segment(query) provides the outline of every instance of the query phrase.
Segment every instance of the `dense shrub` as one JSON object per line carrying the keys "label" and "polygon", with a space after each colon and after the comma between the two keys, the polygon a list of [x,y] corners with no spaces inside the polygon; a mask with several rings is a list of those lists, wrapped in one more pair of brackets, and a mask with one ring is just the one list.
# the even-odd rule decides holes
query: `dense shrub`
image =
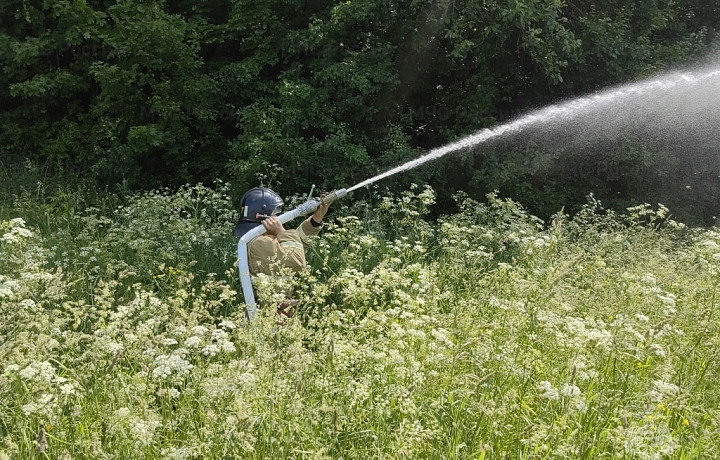
{"label": "dense shrub", "polygon": [[[557,100],[662,71],[697,58],[714,44],[720,12],[713,2],[693,0],[658,0],[639,4],[615,1],[597,3],[528,0],[451,2],[366,0],[353,2],[226,1],[213,3],[146,1],[33,2],[10,0],[0,14],[0,126],[0,155],[34,161],[109,185],[124,183],[132,189],[205,182],[220,176],[236,185],[235,195],[256,183],[258,173],[277,174],[276,184],[284,195],[307,189],[312,182],[325,189],[349,185],[463,135]],[[431,180],[445,202],[459,189],[473,192],[476,199],[497,188],[491,185],[476,193],[469,184],[478,184],[477,169],[491,183],[505,180],[509,174],[523,181],[522,191],[508,186],[506,196],[531,197],[545,190],[540,203],[527,202],[535,211],[558,210],[567,198],[576,201],[592,190],[600,194],[613,179],[585,174],[545,178],[541,171],[501,159],[499,167],[491,160],[459,172],[454,164],[438,165],[411,180]],[[632,151],[622,151],[623,161],[636,165]],[[598,157],[599,168],[614,166],[613,160]],[[714,212],[705,206],[692,210],[703,215]],[[641,200],[654,199],[652,188],[644,195]]]}

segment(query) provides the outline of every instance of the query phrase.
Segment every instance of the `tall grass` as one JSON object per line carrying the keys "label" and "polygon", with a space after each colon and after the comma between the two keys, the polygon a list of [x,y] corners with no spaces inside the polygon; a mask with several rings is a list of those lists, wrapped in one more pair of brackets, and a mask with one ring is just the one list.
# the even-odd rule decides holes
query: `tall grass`
{"label": "tall grass", "polygon": [[[1,211],[0,236],[0,460],[11,458],[314,458],[435,458],[439,459],[538,458],[717,458],[720,454],[719,341],[716,298],[720,269],[720,233],[712,229],[688,229],[670,219],[666,208],[635,207],[622,216],[604,210],[593,198],[576,216],[557,215],[547,223],[526,214],[518,204],[489,195],[483,203],[458,195],[460,213],[430,223],[424,219],[435,199],[431,189],[413,189],[400,196],[375,197],[371,206],[360,202],[337,203],[323,233],[308,252],[311,269],[297,277],[298,315],[280,325],[269,308],[253,324],[245,324],[235,265],[235,242],[230,233],[236,213],[221,182],[215,189],[193,186],[106,199],[106,205],[47,209],[48,197],[26,195]],[[63,202],[74,202],[70,191]]]}

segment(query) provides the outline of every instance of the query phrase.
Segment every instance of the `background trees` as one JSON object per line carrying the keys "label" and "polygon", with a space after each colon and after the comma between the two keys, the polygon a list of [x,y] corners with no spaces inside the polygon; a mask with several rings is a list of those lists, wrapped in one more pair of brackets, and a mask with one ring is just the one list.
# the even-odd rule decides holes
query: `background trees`
{"label": "background trees", "polygon": [[[706,53],[716,41],[720,7],[706,0],[601,1],[491,0],[358,0],[352,1],[292,0],[191,2],[135,1],[3,1],[0,16],[0,146],[6,158],[29,158],[108,184],[123,182],[131,187],[170,185],[219,177],[231,179],[239,190],[256,183],[258,173],[270,176],[283,194],[305,189],[311,182],[327,188],[349,185],[467,133],[508,119],[531,108],[638,77],[653,74]],[[535,212],[551,212],[604,185],[578,177],[576,170],[538,174],[545,161],[542,152],[516,150],[461,156],[400,179],[431,180],[442,198],[461,188],[479,194],[498,186],[503,193],[529,197]],[[659,156],[641,156],[654,169],[676,174]],[[621,151],[622,160],[635,165],[642,144]],[[627,200],[642,199],[646,189],[624,193]],[[586,161],[605,163],[616,160],[598,154]]]}

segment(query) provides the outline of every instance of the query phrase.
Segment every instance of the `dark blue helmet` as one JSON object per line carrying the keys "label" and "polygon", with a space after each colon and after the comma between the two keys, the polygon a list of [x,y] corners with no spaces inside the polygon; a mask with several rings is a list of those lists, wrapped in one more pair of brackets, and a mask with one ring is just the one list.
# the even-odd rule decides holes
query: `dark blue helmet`
{"label": "dark blue helmet", "polygon": [[253,228],[261,224],[262,220],[270,216],[280,212],[281,207],[284,203],[280,196],[270,189],[262,187],[258,187],[248,190],[243,196],[240,203],[240,215],[239,220],[234,229],[233,234],[239,238]]}

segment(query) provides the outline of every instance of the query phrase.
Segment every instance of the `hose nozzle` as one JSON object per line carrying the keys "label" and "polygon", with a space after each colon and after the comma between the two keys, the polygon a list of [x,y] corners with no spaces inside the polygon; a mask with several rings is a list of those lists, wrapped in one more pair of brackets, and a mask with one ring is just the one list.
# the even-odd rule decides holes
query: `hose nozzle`
{"label": "hose nozzle", "polygon": [[320,202],[325,205],[330,204],[338,199],[345,197],[348,193],[346,189],[338,189],[329,193],[323,197],[320,198]]}

